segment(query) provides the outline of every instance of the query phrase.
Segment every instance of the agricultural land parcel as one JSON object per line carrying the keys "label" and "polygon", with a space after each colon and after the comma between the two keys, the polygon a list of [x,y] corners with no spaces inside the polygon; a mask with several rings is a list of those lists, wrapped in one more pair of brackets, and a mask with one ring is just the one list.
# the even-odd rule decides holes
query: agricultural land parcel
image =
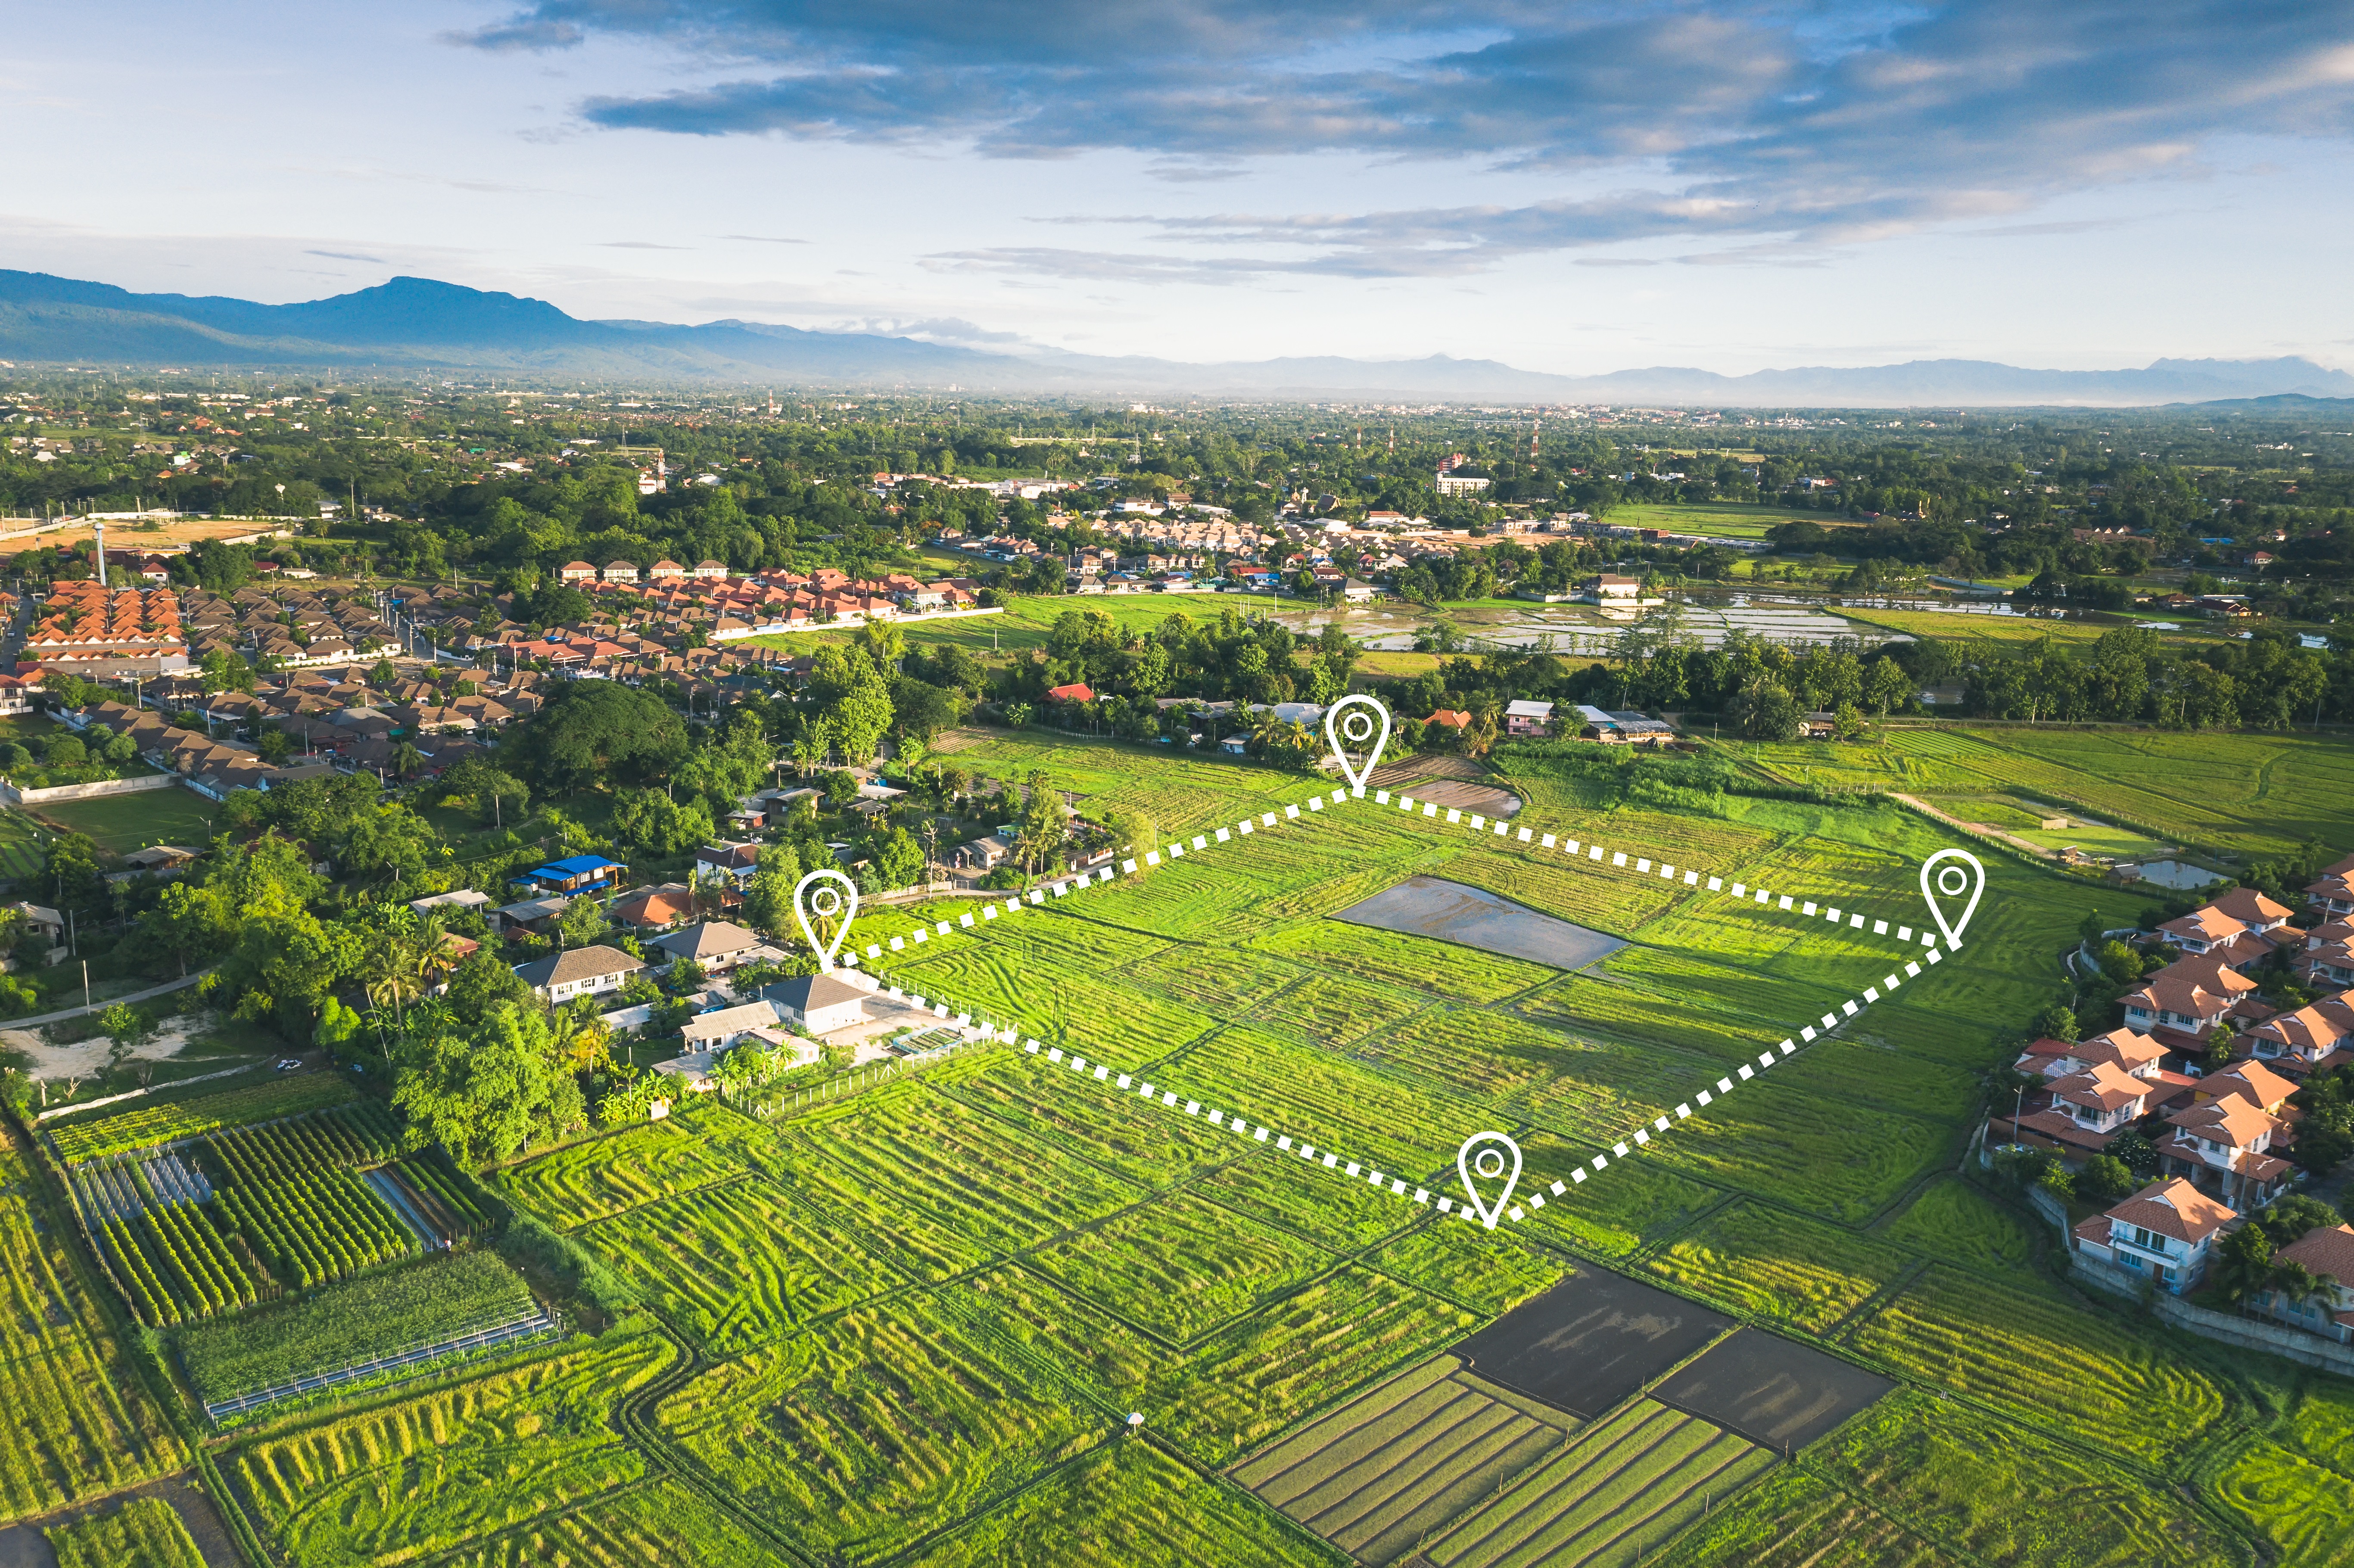
{"label": "agricultural land parcel", "polygon": [[[2047,1528],[2061,1482],[2102,1489],[2142,1547],[2168,1531],[2208,1561],[2245,1561],[2253,1539],[2296,1537],[2295,1498],[2354,1483],[2299,1373],[2244,1367],[2038,1287],[2019,1220],[1950,1175],[2001,1032],[2057,990],[2056,959],[2089,907],[2130,919],[2141,901],[2002,858],[1967,948],[1653,1149],[1492,1237],[1009,1051],[969,1054],[870,1093],[756,1120],[715,1103],[519,1162],[493,1183],[636,1286],[666,1332],[639,1319],[496,1366],[253,1425],[221,1462],[243,1509],[293,1562],[523,1562],[687,1533],[730,1561],[759,1562],[785,1546],[846,1563],[1331,1563],[1331,1547],[1251,1494],[1267,1457],[1575,1270],[1607,1263],[1946,1399],[1901,1393],[1798,1452],[1794,1467],[1705,1420],[1637,1398],[1585,1422],[1537,1405],[1561,1440],[1431,1524],[1436,1562],[1623,1561],[1666,1542],[1680,1562],[1776,1561],[1781,1537],[1884,1543],[1887,1562],[2013,1551],[2016,1562],[2073,1562]],[[1500,1126],[1522,1141],[1532,1180],[1566,1171],[1879,976],[1893,944],[1352,804],[894,958],[891,979],[1444,1190],[1466,1130]],[[1906,810],[1724,797],[1667,809],[1538,758],[1503,759],[1528,822],[1909,921],[1919,856],[1953,840]],[[966,765],[1002,778],[1034,768],[1190,832],[1300,798],[1302,787],[1262,769],[1028,736],[971,745]],[[1443,875],[1628,942],[1579,974],[1340,923],[1331,915],[1412,874]],[[2214,1477],[2211,1515],[2164,1485],[2186,1467]],[[1454,1483],[1400,1471],[1406,1514]],[[2251,1446],[2248,1423],[2294,1406],[2299,1416]],[[2184,1412],[2160,1430],[2129,1414],[2157,1399]]]}

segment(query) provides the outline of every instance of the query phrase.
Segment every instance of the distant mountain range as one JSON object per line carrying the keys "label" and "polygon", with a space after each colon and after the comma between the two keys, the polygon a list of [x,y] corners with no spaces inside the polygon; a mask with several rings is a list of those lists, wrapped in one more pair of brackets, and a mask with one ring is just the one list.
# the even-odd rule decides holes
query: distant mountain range
{"label": "distant mountain range", "polygon": [[1729,376],[1692,367],[1652,367],[1573,377],[1442,355],[1393,362],[1311,356],[1206,364],[1045,352],[1034,355],[990,353],[894,335],[820,332],[727,319],[696,325],[575,319],[546,302],[408,276],[329,299],[277,306],[223,297],[147,294],[39,273],[0,270],[0,358],[21,364],[408,372],[429,369],[531,378],[965,389],[970,392],[1388,397],[1469,402],[1653,404],[1794,408],[1860,408],[2074,405],[2127,406],[2296,397],[2354,397],[2354,376],[2295,356],[2258,360],[2160,359],[2140,369],[2054,372],[1973,360],[1933,360],[1870,367],[1797,367]]}

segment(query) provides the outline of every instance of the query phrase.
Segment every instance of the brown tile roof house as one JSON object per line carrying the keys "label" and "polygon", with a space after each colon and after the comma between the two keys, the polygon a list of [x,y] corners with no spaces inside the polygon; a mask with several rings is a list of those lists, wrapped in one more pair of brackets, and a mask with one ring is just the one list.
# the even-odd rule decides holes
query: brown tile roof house
{"label": "brown tile roof house", "polygon": [[2218,1101],[2233,1097],[2277,1117],[2283,1114],[2289,1097],[2302,1086],[2274,1072],[2261,1061],[2250,1059],[2238,1062],[2223,1071],[2210,1075],[2200,1082],[2202,1096]]}
{"label": "brown tile roof house", "polygon": [[2285,923],[2293,912],[2255,889],[2240,886],[2212,900],[2207,906],[2247,927],[2259,930],[2270,930]]}

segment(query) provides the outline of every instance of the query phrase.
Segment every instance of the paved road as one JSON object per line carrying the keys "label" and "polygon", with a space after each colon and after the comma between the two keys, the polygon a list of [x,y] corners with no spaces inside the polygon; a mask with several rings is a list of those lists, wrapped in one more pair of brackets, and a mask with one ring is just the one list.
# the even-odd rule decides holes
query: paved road
{"label": "paved road", "polygon": [[111,998],[105,1001],[16,1020],[0,1020],[0,1030],[31,1030],[99,1012],[118,1003],[135,1003],[195,985],[212,971],[207,969],[177,980],[134,992]]}

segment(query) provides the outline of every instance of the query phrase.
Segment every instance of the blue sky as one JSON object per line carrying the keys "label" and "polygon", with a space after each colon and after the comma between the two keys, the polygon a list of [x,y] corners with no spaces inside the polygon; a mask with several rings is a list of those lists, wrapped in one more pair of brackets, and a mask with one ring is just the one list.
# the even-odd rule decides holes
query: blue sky
{"label": "blue sky", "polygon": [[535,4],[186,7],[106,1],[18,13],[0,73],[21,118],[0,224],[9,264],[158,290],[301,300],[413,272],[546,297],[578,315],[751,319],[908,332],[977,345],[1198,359],[1451,354],[1569,373],[1669,363],[1723,370],[1958,355],[2069,368],[2289,353],[2354,367],[2354,310],[2342,281],[2354,257],[2354,4],[2075,0],[1944,5],[1546,4],[1058,0],[540,0]]}

